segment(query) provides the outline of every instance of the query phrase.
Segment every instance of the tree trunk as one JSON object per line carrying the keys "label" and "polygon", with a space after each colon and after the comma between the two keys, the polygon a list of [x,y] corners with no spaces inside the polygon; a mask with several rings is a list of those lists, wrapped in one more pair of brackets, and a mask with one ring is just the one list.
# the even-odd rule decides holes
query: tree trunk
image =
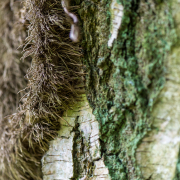
{"label": "tree trunk", "polygon": [[[45,27],[55,27],[64,18],[65,13],[62,7],[50,10],[56,3],[60,6],[57,1],[46,0],[41,2],[37,5],[41,8],[41,3],[47,2],[45,9],[54,17],[58,18],[60,12],[63,18],[57,21],[46,21],[46,26],[37,26],[39,35],[44,33],[44,39],[53,37],[57,39],[48,44],[51,50],[46,51],[46,46],[42,46],[42,51],[51,56],[53,65],[59,64],[59,59],[55,56],[56,50],[60,53],[71,47],[70,59],[77,58],[76,50],[80,47],[83,54],[81,60],[84,65],[85,81],[85,93],[79,96],[80,100],[65,112],[63,108],[58,108],[59,114],[53,114],[57,111],[52,108],[52,104],[57,108],[58,102],[40,99],[47,106],[51,106],[52,116],[48,114],[48,118],[42,114],[47,112],[43,108],[37,124],[43,120],[51,125],[55,120],[52,118],[60,118],[60,127],[53,124],[52,129],[60,129],[56,138],[49,143],[49,149],[42,158],[42,175],[37,175],[39,179],[50,180],[136,180],[180,180],[180,159],[179,155],[180,143],[179,134],[180,130],[179,119],[180,96],[179,59],[180,51],[178,39],[180,38],[180,15],[178,11],[179,1],[175,0],[103,0],[73,0],[70,5],[72,11],[78,10],[79,25],[81,36],[79,44],[69,42],[66,38],[68,25],[63,25],[61,37],[67,40],[68,44],[60,47],[65,49],[55,48],[54,43],[58,38],[56,32],[52,36]],[[20,58],[20,53],[13,50],[23,41],[16,43],[10,48],[6,42],[16,42],[16,38],[9,39],[12,28],[15,24],[6,24],[13,16],[13,10],[8,7],[17,7],[8,0],[6,4],[7,12],[11,12],[1,24],[5,24],[7,31],[0,27],[0,47],[0,51],[3,55],[0,59],[2,72],[9,72],[9,77],[13,76],[14,71],[10,72],[13,66],[23,68],[14,61],[15,65],[7,66],[4,59],[6,53],[9,61]],[[11,87],[6,85],[3,74],[0,74],[0,101],[0,122],[4,124],[1,128],[2,134],[6,121],[3,120],[4,116],[15,112],[19,95],[15,99],[14,94],[26,85],[26,81],[14,81],[18,84],[15,92],[9,91]],[[27,179],[34,179],[33,172],[39,171],[37,161],[33,161],[34,165],[29,171],[23,167],[17,178],[12,174],[12,178],[18,180],[21,175]],[[13,104],[13,108],[9,107],[5,109],[5,102],[6,92],[11,97],[9,101]],[[37,55],[38,62],[47,63],[45,56]],[[42,19],[47,18],[42,9],[37,8],[38,12],[36,18],[41,18],[38,13],[44,15]],[[50,135],[43,141],[39,140],[40,146],[49,139]],[[2,160],[1,167],[7,170],[7,166]],[[0,18],[5,17],[5,11],[1,11]],[[17,36],[25,39],[26,34],[23,29],[23,35]],[[32,86],[32,95],[34,90],[37,95],[39,91]],[[0,177],[9,177],[0,171]],[[31,26],[34,16],[29,16]],[[24,70],[17,71],[24,76]],[[36,154],[31,151],[32,156],[36,159]],[[73,95],[69,92],[70,96],[65,99],[71,99]],[[30,111],[37,106],[29,106]],[[56,12],[57,16],[53,16],[51,12]],[[35,24],[42,21],[33,20]],[[55,77],[57,70],[53,75],[47,77]],[[76,85],[77,80],[70,83]],[[64,113],[62,117],[60,115],[63,109]],[[36,38],[32,43],[36,45]],[[1,147],[1,154],[5,151]],[[64,55],[66,61],[70,60]],[[14,160],[13,167],[17,165]],[[48,2],[51,6],[47,9]],[[28,30],[32,32],[32,26]],[[38,64],[31,62],[34,66]],[[47,92],[47,97],[52,97],[48,94]]]}
{"label": "tree trunk", "polygon": [[86,67],[86,95],[83,99],[83,103],[77,104],[75,110],[65,113],[64,118],[70,125],[64,121],[57,139],[51,142],[49,150],[42,159],[44,179],[94,179],[111,179],[115,180],[120,179],[124,180],[131,179],[162,179],[164,180],[179,179],[179,148],[180,144],[179,133],[180,128],[179,123],[179,79],[178,75],[180,74],[178,65],[179,49],[178,45],[179,33],[179,18],[178,7],[179,3],[177,0],[167,1],[156,0],[152,1],[118,1],[114,0],[110,1],[90,1],[86,0],[81,2],[76,1],[80,6],[78,11],[82,25],[82,44],[84,55],[82,60]]}

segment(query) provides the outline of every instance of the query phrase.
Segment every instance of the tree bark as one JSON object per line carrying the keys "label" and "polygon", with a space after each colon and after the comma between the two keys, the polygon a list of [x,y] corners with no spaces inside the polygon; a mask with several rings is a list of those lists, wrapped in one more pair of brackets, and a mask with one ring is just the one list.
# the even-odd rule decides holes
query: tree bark
{"label": "tree bark", "polygon": [[93,114],[92,115],[92,110],[89,106],[88,102],[85,95],[83,95],[80,103],[76,104],[73,110],[66,112],[61,125],[61,129],[58,136],[55,140],[50,143],[50,147],[48,151],[45,155],[42,160],[43,168],[42,167],[43,175],[43,180],[56,179],[89,179],[110,179],[108,169],[105,165],[103,158],[101,155],[98,123]]}
{"label": "tree bark", "polygon": [[50,143],[50,149],[42,159],[44,179],[111,179],[115,180],[120,179],[124,180],[131,179],[161,179],[165,180],[175,179],[179,179],[179,127],[179,72],[179,50],[178,43],[179,35],[178,0],[167,1],[155,0],[146,1],[142,0],[138,1],[118,1],[114,0],[110,1],[92,1],[86,0],[81,2],[77,0],[77,4],[80,4],[79,15],[82,25],[82,44],[84,55],[82,60],[86,67],[86,96],[84,96],[84,103],[78,104],[75,111],[67,112],[63,118],[72,126],[67,126],[65,121],[59,132],[59,137]]}
{"label": "tree bark", "polygon": [[[69,27],[62,7],[58,8],[61,4],[56,1],[45,0],[47,1],[33,1],[33,14],[37,3],[40,7],[37,12],[29,20],[34,21],[33,17],[37,18],[29,32],[39,32],[37,38],[42,51],[53,57],[42,56],[40,52],[33,67],[37,65],[39,61],[52,63],[53,68],[56,63],[60,67],[60,58],[55,55],[56,50],[60,54],[59,46],[54,49],[55,43],[60,41],[60,46],[64,43],[61,38],[68,42],[62,51],[66,60],[73,59],[72,55],[77,53],[80,45],[83,55],[81,59],[85,67],[83,70],[86,75],[85,80],[85,92],[71,110],[66,110],[61,118],[62,108],[57,107],[58,103],[52,99],[60,94],[55,91],[58,85],[49,88],[52,93],[45,93],[46,97],[38,107],[42,107],[38,123],[28,126],[33,128],[40,123],[47,125],[45,132],[35,129],[32,134],[38,132],[42,139],[38,140],[33,136],[37,144],[46,145],[52,134],[43,140],[44,134],[49,133],[48,128],[52,123],[53,131],[57,129],[51,120],[58,117],[57,122],[61,124],[57,137],[49,143],[49,149],[44,155],[41,161],[43,178],[39,172],[40,163],[33,161],[34,165],[29,171],[26,165],[19,160],[16,167],[16,158],[13,154],[14,151],[21,152],[11,145],[10,149],[14,172],[7,165],[12,163],[3,154],[4,150],[1,146],[0,155],[2,159],[0,177],[19,179],[22,175],[26,179],[36,177],[46,180],[140,180],[180,180],[180,157],[179,153],[180,145],[179,134],[180,130],[179,115],[180,87],[179,68],[180,62],[179,58],[180,52],[179,44],[180,34],[180,16],[178,9],[180,4],[178,0],[102,0],[75,0],[70,2],[71,10],[78,9],[79,26],[82,38],[79,44],[71,43],[68,38],[56,36],[62,27],[62,34],[67,36]],[[0,13],[0,54],[0,103],[1,143],[7,144],[7,141],[11,142],[7,132],[11,131],[7,123],[4,119],[4,116],[15,113],[21,96],[16,96],[17,92],[26,86],[26,80],[17,78],[24,76],[29,64],[23,64],[20,60],[21,52],[16,50],[23,41],[27,35],[23,10],[16,1],[7,0],[3,7],[4,1],[0,1],[0,6],[4,8]],[[45,9],[53,7],[49,17],[43,11],[43,2],[47,2]],[[26,123],[27,112],[20,121],[18,128],[22,131],[21,122]],[[35,150],[31,150],[25,160],[31,159],[29,155],[41,157],[38,153],[34,155]],[[23,130],[18,141],[22,143],[26,135]],[[56,106],[51,115],[45,116],[46,108],[52,110]],[[44,93],[45,83],[51,86],[47,77],[45,82],[40,88]],[[45,42],[47,37],[54,37],[49,42],[47,51]],[[67,83],[75,85],[77,81],[70,76],[71,81]],[[16,21],[21,25],[21,32],[16,29]],[[39,93],[38,88],[32,85],[32,98],[33,90]],[[56,79],[53,73],[46,76]],[[49,70],[45,64],[41,69]],[[44,27],[43,17],[47,20]],[[33,109],[37,105],[28,105]],[[41,26],[36,24],[41,19]],[[37,26],[40,30],[32,30]],[[51,36],[50,29],[55,33]],[[15,171],[20,167],[19,174]],[[35,39],[33,42],[35,48],[36,46]],[[64,20],[58,19],[60,15]],[[65,54],[67,48],[69,55]],[[57,108],[59,115],[55,114]],[[25,146],[29,148],[28,141]],[[34,79],[33,83],[39,83]],[[5,143],[2,137],[6,137]],[[58,32],[54,31],[56,26]],[[38,16],[38,13],[45,16]],[[51,13],[56,12],[56,16]],[[11,82],[15,76],[15,81]],[[15,138],[13,142],[17,142]]]}

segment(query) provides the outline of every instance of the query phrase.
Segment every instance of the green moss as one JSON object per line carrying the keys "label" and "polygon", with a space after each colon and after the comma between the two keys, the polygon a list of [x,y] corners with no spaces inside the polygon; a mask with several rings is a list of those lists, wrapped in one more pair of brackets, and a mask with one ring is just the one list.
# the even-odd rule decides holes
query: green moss
{"label": "green moss", "polygon": [[124,14],[122,23],[117,40],[114,41],[113,48],[109,49],[107,43],[110,36],[110,2],[106,0],[98,1],[94,2],[85,0],[81,4],[81,8],[79,12],[83,28],[83,42],[84,56],[83,61],[87,68],[86,85],[87,97],[93,110],[93,112],[100,124],[102,154],[105,158],[105,163],[109,170],[112,180],[123,179],[141,179],[141,174],[136,164],[135,155],[135,151],[138,144],[146,133],[151,127],[151,122],[150,113],[158,95],[164,84],[165,80],[164,76],[165,68],[164,63],[168,52],[175,41],[176,35],[174,29],[174,24],[171,12],[171,7],[169,3],[160,1],[141,1],[131,0],[132,1],[121,0],[117,1],[124,6]]}

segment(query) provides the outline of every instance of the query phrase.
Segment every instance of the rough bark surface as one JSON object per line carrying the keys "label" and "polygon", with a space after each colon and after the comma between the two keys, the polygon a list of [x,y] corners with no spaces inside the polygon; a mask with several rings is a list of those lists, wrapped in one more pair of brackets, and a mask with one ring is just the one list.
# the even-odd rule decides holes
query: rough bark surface
{"label": "rough bark surface", "polygon": [[50,147],[48,151],[45,155],[42,160],[43,168],[42,166],[43,175],[43,179],[46,180],[63,179],[61,180],[79,179],[83,180],[87,179],[94,180],[110,180],[108,169],[105,165],[103,157],[101,157],[98,122],[95,118],[96,117],[92,114],[92,110],[89,106],[86,96],[84,94],[84,97],[80,103],[76,105],[73,111],[67,111],[66,115],[63,118],[64,120],[61,125],[61,129],[58,136],[55,140],[50,143]]}
{"label": "rough bark surface", "polygon": [[[26,52],[23,56],[33,55],[33,60],[29,82],[32,86],[25,104],[30,103],[25,110],[22,118],[13,121],[3,122],[4,116],[15,112],[20,97],[15,95],[24,85],[26,80],[18,81],[18,77],[25,74],[20,61],[21,53],[16,50],[26,35],[24,24],[24,12],[15,0],[4,2],[0,0],[0,6],[4,9],[0,13],[0,53],[4,56],[0,56],[0,78],[4,81],[0,81],[0,119],[2,136],[2,141],[9,150],[6,156],[3,155],[5,148],[1,147],[0,153],[3,157],[1,165],[0,177],[7,179],[41,179],[40,164],[39,160],[44,152],[48,147],[48,142],[54,137],[61,124],[61,128],[56,139],[50,142],[49,148],[42,160],[42,171],[44,180],[53,180],[57,179],[68,180],[120,180],[151,179],[180,180],[180,142],[179,133],[180,129],[179,120],[179,72],[179,58],[180,53],[179,44],[180,35],[178,6],[179,0],[110,0],[76,0],[71,3],[73,12],[79,7],[78,13],[82,34],[81,46],[84,55],[81,60],[85,66],[86,80],[86,95],[81,99],[78,92],[84,89],[81,82],[83,74],[80,69],[82,67],[79,60],[79,45],[72,43],[69,39],[69,24],[60,2],[55,0],[31,0],[25,1],[28,11],[27,15],[30,25]],[[9,136],[10,127],[3,131],[8,123],[17,131]],[[14,22],[20,22],[22,30],[18,31]],[[68,107],[74,110],[67,110],[61,118],[61,115]],[[82,100],[73,106],[74,100]],[[26,146],[20,146],[24,141]],[[25,153],[20,152],[25,147]],[[10,80],[15,77],[15,82]],[[18,134],[19,139],[14,134]],[[33,146],[31,142],[36,142]],[[27,162],[31,159],[32,163]],[[21,127],[22,123],[26,125]],[[29,124],[25,123],[29,120]]]}

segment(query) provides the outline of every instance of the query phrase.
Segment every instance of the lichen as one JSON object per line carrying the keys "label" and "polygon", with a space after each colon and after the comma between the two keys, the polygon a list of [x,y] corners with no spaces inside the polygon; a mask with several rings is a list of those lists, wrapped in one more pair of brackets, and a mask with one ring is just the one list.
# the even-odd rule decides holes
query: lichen
{"label": "lichen", "polygon": [[83,28],[83,44],[84,56],[83,61],[87,68],[86,85],[87,98],[99,123],[101,135],[101,152],[105,159],[105,163],[109,170],[112,179],[141,179],[141,173],[136,164],[135,151],[138,144],[147,131],[151,129],[151,124],[152,120],[150,116],[151,110],[162,87],[165,82],[164,74],[165,72],[165,64],[166,56],[175,41],[176,37],[170,3],[161,1],[140,1],[132,0],[128,1],[122,0],[116,1],[124,6],[124,14],[118,36],[110,50],[106,45],[110,36],[110,1],[105,0],[101,1],[90,1],[84,0],[81,4],[79,12]]}

